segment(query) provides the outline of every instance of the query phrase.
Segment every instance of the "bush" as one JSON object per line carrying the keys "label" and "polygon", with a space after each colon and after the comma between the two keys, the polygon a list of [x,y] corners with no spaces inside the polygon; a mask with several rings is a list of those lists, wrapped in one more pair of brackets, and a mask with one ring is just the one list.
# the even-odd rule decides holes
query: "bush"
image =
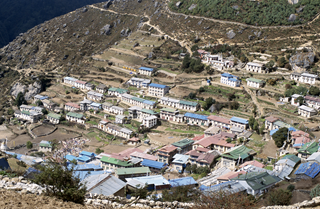
{"label": "bush", "polygon": [[95,153],[100,154],[104,152],[105,151],[99,148],[98,147],[95,151]]}
{"label": "bush", "polygon": [[320,185],[318,185],[320,184],[316,185],[316,188],[315,186],[312,190],[311,188],[310,197],[313,198],[319,196],[320,196]]}
{"label": "bush", "polygon": [[60,164],[57,161],[50,160],[44,165],[40,165],[36,168],[41,172],[35,175],[34,183],[38,184],[46,189],[45,191],[46,195],[56,197],[65,201],[71,201],[77,203],[83,204],[87,190],[85,185],[82,184],[80,179],[78,176],[74,176],[74,167],[68,168],[66,160]]}
{"label": "bush", "polygon": [[295,186],[291,184],[289,186],[288,184],[287,190],[291,192],[295,189]]}
{"label": "bush", "polygon": [[33,145],[31,141],[27,141],[26,145],[28,149],[32,149],[33,147]]}
{"label": "bush", "polygon": [[276,132],[274,133],[272,137],[275,142],[275,143],[278,148],[283,146],[285,140],[287,140],[288,136],[288,128],[287,128],[283,127],[285,128],[281,128]]}
{"label": "bush", "polygon": [[269,192],[267,200],[267,204],[270,206],[277,205],[289,205],[291,200],[292,194],[290,191],[285,190],[281,189],[276,189],[278,190],[274,190],[270,192]]}

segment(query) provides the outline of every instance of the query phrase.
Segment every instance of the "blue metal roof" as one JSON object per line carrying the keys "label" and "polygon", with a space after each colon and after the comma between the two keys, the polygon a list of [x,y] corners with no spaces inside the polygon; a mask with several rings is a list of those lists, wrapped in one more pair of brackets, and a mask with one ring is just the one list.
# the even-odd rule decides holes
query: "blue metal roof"
{"label": "blue metal roof", "polygon": [[146,100],[144,100],[143,103],[151,105],[154,105],[156,103],[154,101]]}
{"label": "blue metal roof", "polygon": [[91,160],[91,159],[92,158],[88,157],[82,155],[78,157],[77,160],[83,162],[87,162]]}
{"label": "blue metal roof", "polygon": [[188,117],[202,120],[207,120],[208,116],[196,114],[187,112],[188,113],[185,113],[184,117]]}
{"label": "blue metal roof", "polygon": [[228,73],[224,73],[222,74],[221,75],[221,76],[230,78],[234,77],[234,76]]}
{"label": "blue metal roof", "polygon": [[66,154],[65,159],[67,159],[68,161],[77,160],[77,157],[76,157],[72,155],[67,155]]}
{"label": "blue metal roof", "polygon": [[248,120],[246,119],[235,117],[233,117],[229,120],[231,121],[240,123],[244,124],[248,124]]}
{"label": "blue metal roof", "polygon": [[144,166],[152,168],[161,169],[166,166],[166,164],[161,162],[151,160],[145,159],[141,162],[142,167],[143,166]]}
{"label": "blue metal roof", "polygon": [[274,129],[270,131],[270,136],[271,136],[279,130],[280,129]]}
{"label": "blue metal roof", "polygon": [[165,88],[168,86],[165,85],[153,83],[152,83],[148,86],[159,88]]}
{"label": "blue metal roof", "polygon": [[88,177],[88,176],[101,174],[108,173],[107,171],[74,171],[74,176],[79,177],[80,181],[81,181]]}
{"label": "blue metal roof", "polygon": [[194,177],[183,177],[185,178],[181,178],[169,180],[169,184],[170,183],[172,187],[182,186],[193,185],[197,185],[197,182],[192,178]]}
{"label": "blue metal roof", "polygon": [[138,69],[142,70],[151,71],[151,73],[154,69],[153,68],[141,67]]}
{"label": "blue metal roof", "polygon": [[319,164],[314,162],[314,163],[311,164],[311,162],[309,162],[301,164],[295,173],[296,175],[300,174],[304,174],[312,178],[313,178],[319,174],[320,170],[320,166]]}
{"label": "blue metal roof", "polygon": [[228,80],[232,81],[237,82],[238,80],[234,78],[229,78]]}
{"label": "blue metal roof", "polygon": [[95,170],[100,170],[104,169],[99,165],[89,164],[90,163],[79,165],[81,164],[75,165],[75,167],[72,163],[68,165],[68,169],[72,169],[71,168],[73,165],[74,167],[74,171],[89,170],[87,171],[92,170],[92,171]]}
{"label": "blue metal roof", "polygon": [[97,155],[96,154],[92,152],[84,151],[83,151],[79,154],[82,155],[93,157]]}
{"label": "blue metal roof", "polygon": [[291,127],[290,126],[289,131],[295,131],[297,130],[293,127]]}

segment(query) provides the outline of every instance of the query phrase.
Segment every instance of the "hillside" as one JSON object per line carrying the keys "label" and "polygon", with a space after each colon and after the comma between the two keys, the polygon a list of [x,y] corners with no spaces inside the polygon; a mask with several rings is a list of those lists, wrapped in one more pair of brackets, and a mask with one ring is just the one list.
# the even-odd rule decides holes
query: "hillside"
{"label": "hillside", "polygon": [[[320,1],[316,0],[311,0],[301,1],[294,5],[288,3],[288,0],[272,0],[254,1],[240,0],[236,1],[232,0],[228,0],[224,1],[220,0],[199,0],[195,1],[189,0],[172,0],[169,5],[172,11],[190,15],[196,15],[218,19],[223,20],[235,21],[252,25],[264,25],[268,26],[275,25],[293,25],[305,23],[309,21],[319,12],[320,6]],[[288,18],[292,15],[290,19]]]}
{"label": "hillside", "polygon": [[37,25],[53,18],[67,13],[86,5],[95,3],[102,2],[102,0],[71,0],[67,1],[61,0],[50,0],[52,1],[34,0],[27,1],[21,0],[13,0],[9,1],[0,1],[0,48],[12,41],[15,37],[21,33],[25,32],[33,27]]}

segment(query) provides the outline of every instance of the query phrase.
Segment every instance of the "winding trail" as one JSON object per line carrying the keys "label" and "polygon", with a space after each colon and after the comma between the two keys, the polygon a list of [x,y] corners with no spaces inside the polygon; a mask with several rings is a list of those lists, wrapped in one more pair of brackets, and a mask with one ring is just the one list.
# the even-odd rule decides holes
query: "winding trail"
{"label": "winding trail", "polygon": [[258,110],[260,116],[263,116],[264,114],[264,110],[262,106],[261,108],[261,106],[257,99],[255,94],[246,86],[248,85],[242,84],[242,87],[243,85],[245,91],[251,96],[253,103],[257,106],[257,110]]}
{"label": "winding trail", "polygon": [[164,35],[171,39],[172,40],[178,42],[181,46],[186,48],[188,52],[192,55],[191,46],[190,48],[189,44],[184,41],[181,41],[169,35],[162,31],[158,25],[157,26],[150,23],[151,18],[149,16],[145,15],[139,15],[128,13],[120,13],[109,9],[105,9],[97,7],[93,5],[90,5],[88,6],[94,9],[97,9],[101,11],[111,12],[112,13],[122,15],[126,15],[138,17],[145,17],[149,19],[147,20],[149,21],[141,23],[144,25],[147,25],[154,28],[156,30],[162,35]]}

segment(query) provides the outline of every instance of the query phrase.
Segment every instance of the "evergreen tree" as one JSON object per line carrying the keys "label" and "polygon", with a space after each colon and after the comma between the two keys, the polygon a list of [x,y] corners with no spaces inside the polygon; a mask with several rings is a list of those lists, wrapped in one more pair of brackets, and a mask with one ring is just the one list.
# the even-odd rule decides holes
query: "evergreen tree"
{"label": "evergreen tree", "polygon": [[16,98],[15,103],[16,106],[19,107],[23,104],[27,104],[26,99],[25,101],[24,94],[21,92],[19,92]]}

